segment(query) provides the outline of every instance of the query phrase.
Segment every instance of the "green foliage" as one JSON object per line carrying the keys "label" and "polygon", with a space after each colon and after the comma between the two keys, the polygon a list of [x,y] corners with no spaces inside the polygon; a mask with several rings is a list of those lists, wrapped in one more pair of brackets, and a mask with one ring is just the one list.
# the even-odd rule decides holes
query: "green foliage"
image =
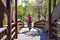
{"label": "green foliage", "polygon": [[5,12],[4,14],[4,25],[7,25],[8,20],[7,22],[7,16]]}
{"label": "green foliage", "polygon": [[23,6],[21,5],[19,5],[17,9],[18,14],[18,18],[22,17],[23,11]]}
{"label": "green foliage", "polygon": [[21,5],[19,5],[17,9],[18,13],[22,14],[23,12],[23,6]]}
{"label": "green foliage", "polygon": [[26,5],[24,8],[23,18],[26,18],[28,16],[27,9],[28,11],[28,7]]}
{"label": "green foliage", "polygon": [[23,18],[27,17],[27,8],[28,10],[27,4],[24,8],[22,5],[19,5],[17,10],[18,12],[18,18],[20,18],[25,17]]}
{"label": "green foliage", "polygon": [[58,19],[57,22],[60,22],[60,19]]}
{"label": "green foliage", "polygon": [[[35,17],[37,17],[37,10],[38,10],[38,7],[36,6],[39,5],[37,3],[34,4],[34,3],[33,4],[28,2],[28,0],[23,0],[24,3],[28,4],[26,5],[24,7],[21,5],[19,5],[17,10],[18,10],[18,16],[20,18],[20,17],[26,18],[28,16],[28,12],[27,11],[30,10],[32,16],[35,18]],[[45,18],[48,16],[48,7],[49,6],[48,3],[49,3],[49,0],[42,0],[45,1],[45,4],[42,5],[42,7],[40,7],[41,13],[40,15],[42,16]],[[51,10],[53,10],[53,0],[51,0]],[[58,0],[56,1],[58,3]],[[42,3],[39,3],[39,4],[42,4]],[[37,4],[37,5],[35,5],[35,4]],[[35,6],[34,5],[35,5]]]}
{"label": "green foliage", "polygon": [[37,7],[32,5],[32,3],[28,3],[28,10],[30,10],[31,14],[32,15],[34,19],[32,20],[36,20],[37,14]]}
{"label": "green foliage", "polygon": [[27,5],[28,1],[29,0],[23,0],[23,3],[24,1]]}

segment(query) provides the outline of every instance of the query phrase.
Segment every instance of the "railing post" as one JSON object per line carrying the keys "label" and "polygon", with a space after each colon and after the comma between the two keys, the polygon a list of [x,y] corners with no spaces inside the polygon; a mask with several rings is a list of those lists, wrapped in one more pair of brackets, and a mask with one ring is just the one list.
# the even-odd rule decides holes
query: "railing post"
{"label": "railing post", "polygon": [[11,35],[12,35],[11,28],[12,28],[11,25],[11,15],[10,11],[11,13],[10,1],[11,0],[6,0],[6,2],[8,13],[7,12],[8,20],[8,40],[12,40]]}
{"label": "railing post", "polygon": [[[56,0],[53,0],[53,10],[55,8],[56,4]],[[57,37],[55,36],[54,35],[52,39],[55,38],[53,39],[57,40]],[[53,32],[57,34],[57,29],[56,31]],[[55,28],[57,28],[56,24],[55,23]],[[54,21],[57,22],[57,21],[58,20]],[[52,35],[53,35],[53,34],[52,33]]]}
{"label": "railing post", "polygon": [[4,13],[4,9],[2,8],[3,6],[2,5],[2,1],[0,0],[0,18],[1,16],[0,21],[0,27],[3,27],[3,21]]}
{"label": "railing post", "polygon": [[[3,27],[3,23],[4,15],[4,10],[2,5],[2,1],[0,0],[0,28]],[[5,33],[1,33],[0,37],[3,37],[3,34]]]}
{"label": "railing post", "polygon": [[52,0],[54,1],[53,8],[55,8],[56,4],[56,0]]}
{"label": "railing post", "polygon": [[52,17],[51,12],[51,0],[49,0],[49,37],[52,38],[52,31],[51,28],[52,30],[51,23],[51,15]]}
{"label": "railing post", "polygon": [[17,29],[18,31],[17,26],[17,0],[15,0],[15,21],[16,33],[16,39],[18,36],[18,32]]}

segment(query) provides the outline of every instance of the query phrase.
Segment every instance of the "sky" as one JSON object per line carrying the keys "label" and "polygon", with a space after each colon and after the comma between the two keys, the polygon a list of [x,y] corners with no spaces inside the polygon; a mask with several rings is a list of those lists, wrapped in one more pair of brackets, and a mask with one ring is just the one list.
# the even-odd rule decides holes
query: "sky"
{"label": "sky", "polygon": [[22,1],[20,0],[18,0],[18,4],[21,4]]}
{"label": "sky", "polygon": [[20,5],[22,1],[20,0],[18,0],[18,5]]}
{"label": "sky", "polygon": [[[18,0],[18,5],[22,5],[21,4],[24,6],[27,4],[23,3],[22,4],[22,0]],[[29,0],[30,3],[36,0]]]}

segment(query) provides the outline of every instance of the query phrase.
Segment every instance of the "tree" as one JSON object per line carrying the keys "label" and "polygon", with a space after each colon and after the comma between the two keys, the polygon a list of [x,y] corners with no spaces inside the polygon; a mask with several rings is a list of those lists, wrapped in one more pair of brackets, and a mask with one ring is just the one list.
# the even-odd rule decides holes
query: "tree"
{"label": "tree", "polygon": [[18,12],[18,18],[26,18],[27,16],[27,8],[28,10],[27,4],[24,8],[22,5],[19,5],[17,10]]}
{"label": "tree", "polygon": [[20,5],[17,7],[18,17],[18,18],[22,17],[23,11],[23,7],[24,6]]}

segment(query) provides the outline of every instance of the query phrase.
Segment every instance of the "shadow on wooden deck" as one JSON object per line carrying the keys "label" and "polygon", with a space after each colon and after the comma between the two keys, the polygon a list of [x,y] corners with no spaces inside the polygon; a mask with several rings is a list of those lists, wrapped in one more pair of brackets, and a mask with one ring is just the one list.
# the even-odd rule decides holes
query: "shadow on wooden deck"
{"label": "shadow on wooden deck", "polygon": [[50,40],[46,32],[39,29],[37,29],[38,32],[41,38],[40,40]]}

